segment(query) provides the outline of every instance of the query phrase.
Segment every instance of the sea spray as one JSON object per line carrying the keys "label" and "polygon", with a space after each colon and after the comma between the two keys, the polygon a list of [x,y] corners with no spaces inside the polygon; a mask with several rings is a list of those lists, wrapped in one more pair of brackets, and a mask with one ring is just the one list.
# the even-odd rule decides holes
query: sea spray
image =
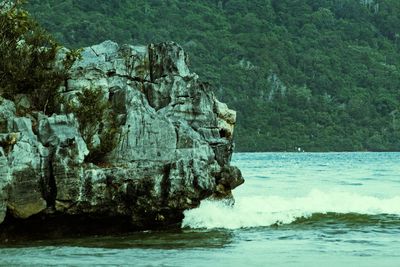
{"label": "sea spray", "polygon": [[354,213],[366,215],[374,215],[385,214],[400,215],[400,196],[389,198],[383,198],[346,192],[325,192],[318,190],[312,190],[309,194],[303,197],[259,196],[251,196],[237,197],[236,202],[234,206],[229,206],[222,202],[206,200],[202,202],[199,208],[186,211],[184,220],[182,226],[192,228],[220,228],[231,229],[270,226],[276,224],[289,224],[303,217],[307,218],[317,213],[322,214],[330,213],[345,214]]}

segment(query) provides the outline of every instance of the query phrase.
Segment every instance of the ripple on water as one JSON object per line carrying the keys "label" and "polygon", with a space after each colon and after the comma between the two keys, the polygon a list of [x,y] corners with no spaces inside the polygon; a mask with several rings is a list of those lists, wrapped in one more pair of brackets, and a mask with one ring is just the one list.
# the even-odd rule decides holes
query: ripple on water
{"label": "ripple on water", "polygon": [[91,266],[95,265],[120,266],[133,265],[139,267],[158,266],[191,267],[210,266],[227,267],[250,266],[330,266],[398,267],[400,260],[400,175],[400,153],[294,153],[290,154],[276,153],[234,154],[234,164],[240,167],[247,182],[234,192],[237,206],[233,208],[220,207],[209,203],[191,213],[186,219],[187,228],[182,230],[158,232],[146,232],[117,236],[56,240],[20,244],[13,247],[0,247],[1,265],[12,266],[37,266],[50,265]]}

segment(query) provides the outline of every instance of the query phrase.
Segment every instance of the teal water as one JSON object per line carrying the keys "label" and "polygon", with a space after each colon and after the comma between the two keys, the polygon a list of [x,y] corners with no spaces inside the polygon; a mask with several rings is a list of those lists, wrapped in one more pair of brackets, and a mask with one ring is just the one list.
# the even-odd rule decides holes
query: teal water
{"label": "teal water", "polygon": [[46,265],[89,266],[109,265],[114,266],[314,266],[391,266],[400,267],[400,153],[240,153],[234,155],[233,164],[240,167],[246,179],[246,183],[235,190],[236,205],[230,208],[221,203],[204,201],[199,208],[186,212],[182,230],[152,231],[115,236],[37,241],[10,247],[0,247],[0,266],[42,266]]}

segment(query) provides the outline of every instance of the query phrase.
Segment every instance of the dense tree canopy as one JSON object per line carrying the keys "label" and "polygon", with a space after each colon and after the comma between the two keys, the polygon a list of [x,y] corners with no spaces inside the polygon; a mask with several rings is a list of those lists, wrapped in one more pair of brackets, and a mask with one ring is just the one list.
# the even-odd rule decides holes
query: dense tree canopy
{"label": "dense tree canopy", "polygon": [[57,50],[57,45],[50,35],[45,32],[33,19],[31,19],[27,12],[21,9],[21,1],[0,1],[0,53],[1,57],[0,64],[0,96],[4,96],[8,98],[13,98],[21,93],[28,94],[32,99],[36,109],[47,111],[53,108],[52,102],[57,88],[60,84],[64,77],[63,73],[57,71],[52,68]]}
{"label": "dense tree canopy", "polygon": [[123,43],[143,44],[168,40],[173,40],[181,44],[189,53],[193,70],[215,85],[217,96],[239,112],[236,136],[237,149],[241,151],[291,151],[300,146],[307,151],[400,150],[400,1],[396,0],[177,0],[64,0],[31,0],[26,8],[62,43],[71,47],[87,46],[108,39]]}

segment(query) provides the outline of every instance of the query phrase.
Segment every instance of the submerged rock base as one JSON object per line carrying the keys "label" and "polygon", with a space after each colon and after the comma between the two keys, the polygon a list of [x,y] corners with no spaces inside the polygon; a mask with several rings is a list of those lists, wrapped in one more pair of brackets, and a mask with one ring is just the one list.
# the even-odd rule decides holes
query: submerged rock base
{"label": "submerged rock base", "polygon": [[[19,117],[18,104],[3,98],[0,102],[0,233],[4,238],[8,233],[29,232],[47,228],[62,232],[73,232],[86,224],[89,233],[96,224],[98,229],[105,228],[148,229],[179,223],[183,219],[183,210],[197,207],[201,200],[209,197],[220,198],[231,197],[231,190],[244,182],[239,170],[230,164],[233,147],[233,131],[236,119],[236,113],[217,100],[209,84],[201,82],[196,74],[189,71],[187,56],[180,46],[172,42],[142,46],[119,45],[110,41],[83,49],[82,58],[72,66],[69,78],[59,90],[63,100],[59,113],[48,116],[40,112],[32,112]],[[82,129],[76,114],[68,112],[67,104],[82,105],[79,98],[86,89],[100,91],[103,99],[107,104],[106,113],[114,116],[100,116],[90,129]],[[112,129],[116,141],[114,147],[103,156],[101,161],[94,164],[88,161],[89,148],[101,148],[103,143],[109,141],[101,134],[106,130]],[[68,52],[65,48],[58,56],[61,60]],[[87,142],[88,130],[93,138]]]}

